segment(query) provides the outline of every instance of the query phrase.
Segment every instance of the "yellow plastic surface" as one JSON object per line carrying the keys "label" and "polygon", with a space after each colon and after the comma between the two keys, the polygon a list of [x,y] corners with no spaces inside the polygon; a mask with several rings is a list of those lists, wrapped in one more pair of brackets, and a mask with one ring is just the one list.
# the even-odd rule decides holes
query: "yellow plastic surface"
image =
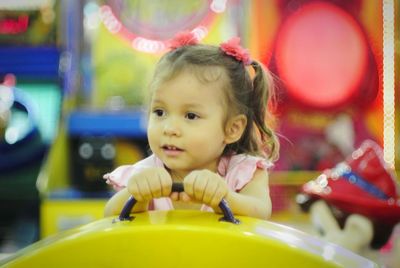
{"label": "yellow plastic surface", "polygon": [[154,211],[136,214],[132,221],[115,221],[116,218],[105,218],[72,230],[68,230],[40,241],[18,252],[14,255],[0,263],[6,267],[55,267],[59,268],[66,267],[196,267],[304,267],[310,268],[319,267],[377,267],[374,263],[336,245],[328,243],[289,227],[247,217],[239,217],[241,223],[237,225],[231,223],[219,221],[220,215],[206,212],[173,210],[175,211]]}
{"label": "yellow plastic surface", "polygon": [[42,200],[40,208],[40,229],[41,239],[57,233],[61,231],[86,224],[102,218],[104,217],[104,209],[107,199],[91,199],[88,198],[84,199],[46,199]]}

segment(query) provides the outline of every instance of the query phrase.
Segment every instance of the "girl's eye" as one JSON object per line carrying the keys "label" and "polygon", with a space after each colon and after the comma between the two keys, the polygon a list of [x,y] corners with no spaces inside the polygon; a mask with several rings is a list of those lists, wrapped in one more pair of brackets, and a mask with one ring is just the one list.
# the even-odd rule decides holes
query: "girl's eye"
{"label": "girl's eye", "polygon": [[193,120],[199,118],[199,116],[194,113],[189,112],[189,113],[186,114],[186,118],[190,120]]}
{"label": "girl's eye", "polygon": [[156,116],[161,117],[166,113],[161,109],[155,109],[153,112]]}

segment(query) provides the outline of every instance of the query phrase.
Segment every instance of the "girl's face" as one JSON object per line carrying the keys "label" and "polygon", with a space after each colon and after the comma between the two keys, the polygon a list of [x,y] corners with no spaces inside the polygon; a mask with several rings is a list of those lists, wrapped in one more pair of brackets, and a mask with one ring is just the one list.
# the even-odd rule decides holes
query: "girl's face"
{"label": "girl's face", "polygon": [[193,170],[202,169],[208,169],[216,172],[219,159],[225,147],[224,121],[225,111],[223,103],[223,97],[222,82],[218,81],[207,83],[203,83],[198,80],[194,74],[189,71],[182,71],[178,75],[171,79],[160,84],[153,94],[150,106],[150,114],[148,126],[148,137],[151,150],[156,155],[162,160],[165,166],[171,170],[172,174],[181,178],[185,176]]}

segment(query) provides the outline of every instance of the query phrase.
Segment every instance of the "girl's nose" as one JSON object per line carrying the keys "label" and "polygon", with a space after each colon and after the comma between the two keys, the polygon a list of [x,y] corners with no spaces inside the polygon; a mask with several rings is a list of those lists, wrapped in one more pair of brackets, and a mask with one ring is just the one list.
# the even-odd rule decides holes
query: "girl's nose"
{"label": "girl's nose", "polygon": [[165,135],[172,136],[179,136],[181,135],[181,131],[179,125],[177,121],[171,118],[172,119],[167,120],[165,123],[163,131]]}

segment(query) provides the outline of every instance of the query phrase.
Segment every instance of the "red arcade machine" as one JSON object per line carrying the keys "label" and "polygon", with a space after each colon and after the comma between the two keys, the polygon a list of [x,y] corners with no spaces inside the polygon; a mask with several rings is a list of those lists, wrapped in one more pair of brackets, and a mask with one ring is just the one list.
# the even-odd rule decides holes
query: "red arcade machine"
{"label": "red arcade machine", "polygon": [[280,158],[275,167],[271,180],[274,185],[272,192],[275,211],[292,211],[290,204],[292,195],[300,184],[316,176],[320,171],[335,165],[366,139],[372,139],[383,145],[384,114],[383,109],[382,54],[383,32],[382,1],[308,0],[289,1],[283,0],[274,1],[255,1],[252,6],[250,45],[275,75],[278,89],[276,96],[279,103],[275,111],[277,116],[276,128],[280,136],[281,145]]}

